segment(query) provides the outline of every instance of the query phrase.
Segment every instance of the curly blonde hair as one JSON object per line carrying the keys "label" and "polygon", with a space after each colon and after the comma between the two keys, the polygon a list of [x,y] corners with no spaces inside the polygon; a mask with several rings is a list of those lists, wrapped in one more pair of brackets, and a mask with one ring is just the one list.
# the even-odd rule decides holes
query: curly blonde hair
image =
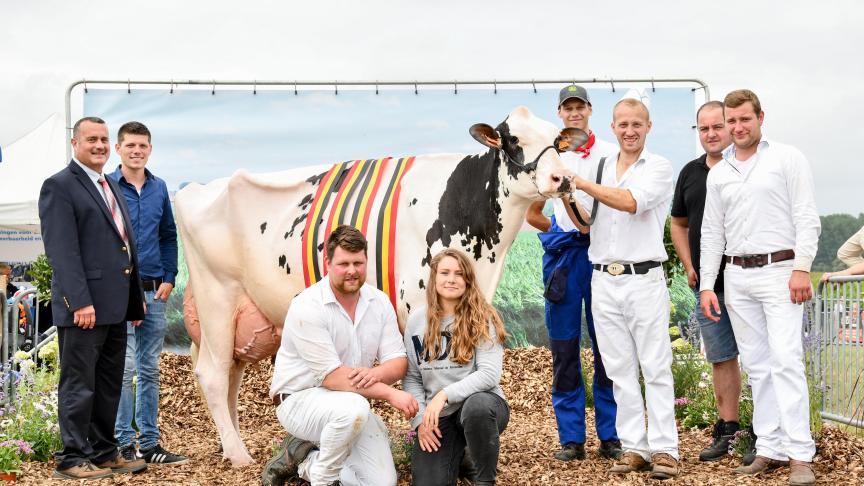
{"label": "curly blonde hair", "polygon": [[496,339],[500,344],[504,343],[507,334],[502,321],[496,310],[486,300],[476,285],[476,277],[472,261],[461,251],[447,248],[435,255],[431,262],[428,283],[426,290],[427,302],[427,326],[424,336],[425,360],[431,361],[441,354],[441,321],[444,316],[442,307],[436,289],[436,277],[439,264],[446,257],[454,258],[458,262],[465,284],[465,291],[455,309],[455,321],[451,329],[450,360],[460,364],[466,364],[472,359],[477,345],[486,340],[491,340],[488,326],[491,321],[495,329]]}

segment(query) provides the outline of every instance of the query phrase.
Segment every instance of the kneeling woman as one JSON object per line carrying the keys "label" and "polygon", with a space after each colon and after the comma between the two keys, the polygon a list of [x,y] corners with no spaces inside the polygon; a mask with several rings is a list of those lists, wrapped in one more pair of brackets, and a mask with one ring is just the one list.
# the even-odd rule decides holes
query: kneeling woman
{"label": "kneeling woman", "polygon": [[427,288],[427,306],[414,312],[409,319],[404,337],[409,361],[408,373],[403,381],[404,390],[412,394],[420,405],[420,411],[411,422],[418,435],[412,453],[412,484],[435,486],[455,485],[460,464],[466,452],[474,462],[473,481],[478,485],[495,485],[499,448],[499,436],[509,422],[509,409],[499,384],[502,372],[503,348],[506,333],[501,319],[477,287],[472,263],[462,252],[446,248],[432,259]]}

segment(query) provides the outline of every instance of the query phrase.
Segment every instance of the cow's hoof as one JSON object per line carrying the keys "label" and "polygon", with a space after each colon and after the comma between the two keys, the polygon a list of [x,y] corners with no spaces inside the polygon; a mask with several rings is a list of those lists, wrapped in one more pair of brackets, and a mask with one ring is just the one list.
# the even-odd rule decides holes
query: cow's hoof
{"label": "cow's hoof", "polygon": [[232,467],[242,467],[251,465],[255,463],[254,459],[247,453],[244,452],[243,454],[239,454],[233,457],[226,455],[224,459],[228,459],[231,463]]}

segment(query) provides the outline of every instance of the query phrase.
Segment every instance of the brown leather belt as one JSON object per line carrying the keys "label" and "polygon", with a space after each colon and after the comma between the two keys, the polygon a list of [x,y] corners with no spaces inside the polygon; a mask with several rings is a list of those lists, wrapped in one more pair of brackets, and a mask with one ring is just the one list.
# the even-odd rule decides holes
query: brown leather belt
{"label": "brown leather belt", "polygon": [[292,394],[284,393],[277,393],[272,397],[272,401],[274,405],[274,406],[278,407]]}
{"label": "brown leather belt", "polygon": [[737,256],[725,256],[727,263],[737,265],[743,268],[758,268],[772,263],[795,259],[795,254],[793,249],[777,251],[769,254],[757,254]]}

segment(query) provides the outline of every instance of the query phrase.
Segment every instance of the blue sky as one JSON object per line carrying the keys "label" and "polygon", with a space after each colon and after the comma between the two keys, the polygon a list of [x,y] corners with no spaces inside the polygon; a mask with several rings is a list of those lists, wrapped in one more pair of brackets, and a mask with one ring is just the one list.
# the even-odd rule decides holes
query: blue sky
{"label": "blue sky", "polygon": [[[169,190],[176,191],[181,183],[190,181],[203,182],[229,175],[241,167],[254,172],[271,172],[300,166],[333,163],[347,159],[449,152],[476,153],[483,149],[467,133],[472,123],[483,122],[495,126],[517,105],[526,105],[538,116],[560,126],[556,113],[558,86],[538,86],[536,94],[531,87],[499,87],[496,95],[490,87],[474,88],[460,86],[456,95],[451,88],[435,89],[421,86],[416,96],[413,89],[381,88],[377,96],[373,89],[340,89],[337,96],[332,89],[300,90],[296,96],[293,90],[259,90],[256,96],[250,90],[217,89],[214,96],[209,90],[177,89],[172,95],[168,89],[134,89],[130,95],[123,89],[90,89],[84,97],[84,114],[104,117],[112,133],[112,143],[121,124],[132,119],[145,123],[153,134],[154,149],[148,168],[168,182]],[[695,109],[694,91],[687,87],[657,87],[655,93],[648,89],[653,127],[648,137],[648,149],[670,159],[676,169],[699,154],[697,136],[692,128]],[[614,142],[610,127],[612,107],[627,90],[603,88],[589,89],[594,109],[591,126],[601,138]],[[116,152],[109,161],[109,168],[120,164]]]}

